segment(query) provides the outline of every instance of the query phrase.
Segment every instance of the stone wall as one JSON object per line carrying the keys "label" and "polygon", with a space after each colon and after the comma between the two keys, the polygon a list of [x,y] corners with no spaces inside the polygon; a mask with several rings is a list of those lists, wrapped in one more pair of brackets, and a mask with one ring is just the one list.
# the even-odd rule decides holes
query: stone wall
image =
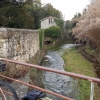
{"label": "stone wall", "polygon": [[[33,30],[21,29],[3,28],[0,28],[0,57],[5,58],[11,59],[19,61],[24,62],[34,63],[36,60],[36,59],[34,59],[38,53],[38,57],[39,55],[39,34],[37,30]],[[29,68],[26,68],[25,66],[13,64],[11,63],[7,63],[7,69],[3,74],[13,78],[17,78],[23,76],[28,72]],[[37,61],[38,60],[40,59],[37,59]],[[31,58],[31,62],[30,60]]]}
{"label": "stone wall", "polygon": [[[40,56],[41,52],[40,54],[39,45],[39,34],[37,30],[18,29],[4,28],[0,28],[0,57],[5,58],[11,59],[23,62],[26,62],[34,64],[38,64],[39,61],[41,57]],[[6,71],[0,73],[2,74],[12,78],[18,78],[18,80],[20,80],[27,83],[32,82],[30,81],[28,80],[34,80],[32,81],[35,85],[39,84],[39,75],[36,69],[31,69],[29,70],[30,69],[24,66],[20,65],[19,65],[12,63],[7,62],[6,65],[7,65],[6,70]],[[22,97],[26,95],[27,93],[28,87],[21,84],[15,83],[17,82],[12,82],[11,84],[16,91],[19,97]],[[12,99],[9,95],[7,98],[7,100],[12,100],[13,98]],[[33,77],[29,74],[31,73],[34,77]],[[5,90],[7,91],[6,87]],[[20,76],[22,78],[19,78]],[[5,80],[8,81],[10,80]],[[34,70],[34,72],[32,71]],[[0,78],[1,80],[1,76]],[[1,96],[0,99],[1,100]]]}
{"label": "stone wall", "polygon": [[39,34],[37,30],[34,30],[20,29],[4,28],[0,28],[0,56],[4,58],[15,59],[13,60],[18,60],[26,62],[27,61],[35,55],[39,49]]}

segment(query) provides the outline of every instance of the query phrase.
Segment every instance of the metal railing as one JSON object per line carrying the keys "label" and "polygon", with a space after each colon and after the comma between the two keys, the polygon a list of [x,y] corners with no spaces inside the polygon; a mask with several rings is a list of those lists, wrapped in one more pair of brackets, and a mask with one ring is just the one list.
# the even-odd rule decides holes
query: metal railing
{"label": "metal railing", "polygon": [[[90,100],[93,100],[94,90],[94,82],[99,83],[100,83],[100,79],[87,76],[79,74],[72,73],[70,72],[62,71],[50,68],[48,68],[41,66],[30,64],[17,61],[7,59],[3,58],[0,59],[0,60],[8,62],[17,64],[32,68],[37,68],[35,69],[43,70],[56,73],[64,75],[69,76],[76,78],[83,79],[91,82],[91,87],[90,96]],[[68,97],[64,96],[63,96],[54,92],[41,88],[27,83],[21,82],[23,81],[16,80],[14,79],[0,74],[0,78],[1,77],[17,82],[21,84],[23,84],[30,87],[37,89],[42,91],[56,96],[64,99],[65,100],[74,100]],[[2,89],[3,92],[8,94],[12,96],[12,94],[3,90]]]}

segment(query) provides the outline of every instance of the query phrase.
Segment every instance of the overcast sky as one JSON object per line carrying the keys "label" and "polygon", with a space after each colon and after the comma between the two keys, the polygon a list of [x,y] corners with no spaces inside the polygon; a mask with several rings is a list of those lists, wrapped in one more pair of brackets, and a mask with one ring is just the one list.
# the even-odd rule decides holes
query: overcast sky
{"label": "overcast sky", "polygon": [[61,11],[65,17],[65,20],[69,20],[73,18],[72,17],[76,14],[74,13],[81,12],[82,12],[85,7],[89,4],[90,4],[90,0],[41,0],[42,3],[50,3],[54,6],[53,7]]}

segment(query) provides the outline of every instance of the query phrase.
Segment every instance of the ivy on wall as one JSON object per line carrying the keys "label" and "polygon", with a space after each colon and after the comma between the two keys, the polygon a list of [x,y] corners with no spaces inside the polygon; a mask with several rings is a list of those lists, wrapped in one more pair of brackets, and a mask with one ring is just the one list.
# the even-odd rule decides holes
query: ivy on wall
{"label": "ivy on wall", "polygon": [[43,49],[44,35],[44,29],[40,29],[38,30],[39,34],[39,43],[40,49]]}

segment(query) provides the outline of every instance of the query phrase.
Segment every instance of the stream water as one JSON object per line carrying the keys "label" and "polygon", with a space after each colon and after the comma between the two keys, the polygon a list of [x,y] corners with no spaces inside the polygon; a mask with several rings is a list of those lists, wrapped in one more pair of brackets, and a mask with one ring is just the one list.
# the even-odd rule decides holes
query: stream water
{"label": "stream water", "polygon": [[[43,77],[42,79],[45,89],[51,90],[57,93],[61,94],[65,96],[67,96],[76,100],[78,100],[79,90],[77,85],[77,81],[76,81],[72,78],[68,76],[62,75],[56,73],[43,71]],[[62,46],[61,47],[59,50],[55,51],[48,51],[45,57],[47,59],[45,60],[44,61],[43,66],[51,68],[56,69],[63,71],[64,71],[64,60],[62,58],[62,54],[67,50],[73,47],[79,46],[81,44],[66,44]],[[54,100],[63,100],[63,99],[53,96],[54,95],[47,94],[48,97]]]}

